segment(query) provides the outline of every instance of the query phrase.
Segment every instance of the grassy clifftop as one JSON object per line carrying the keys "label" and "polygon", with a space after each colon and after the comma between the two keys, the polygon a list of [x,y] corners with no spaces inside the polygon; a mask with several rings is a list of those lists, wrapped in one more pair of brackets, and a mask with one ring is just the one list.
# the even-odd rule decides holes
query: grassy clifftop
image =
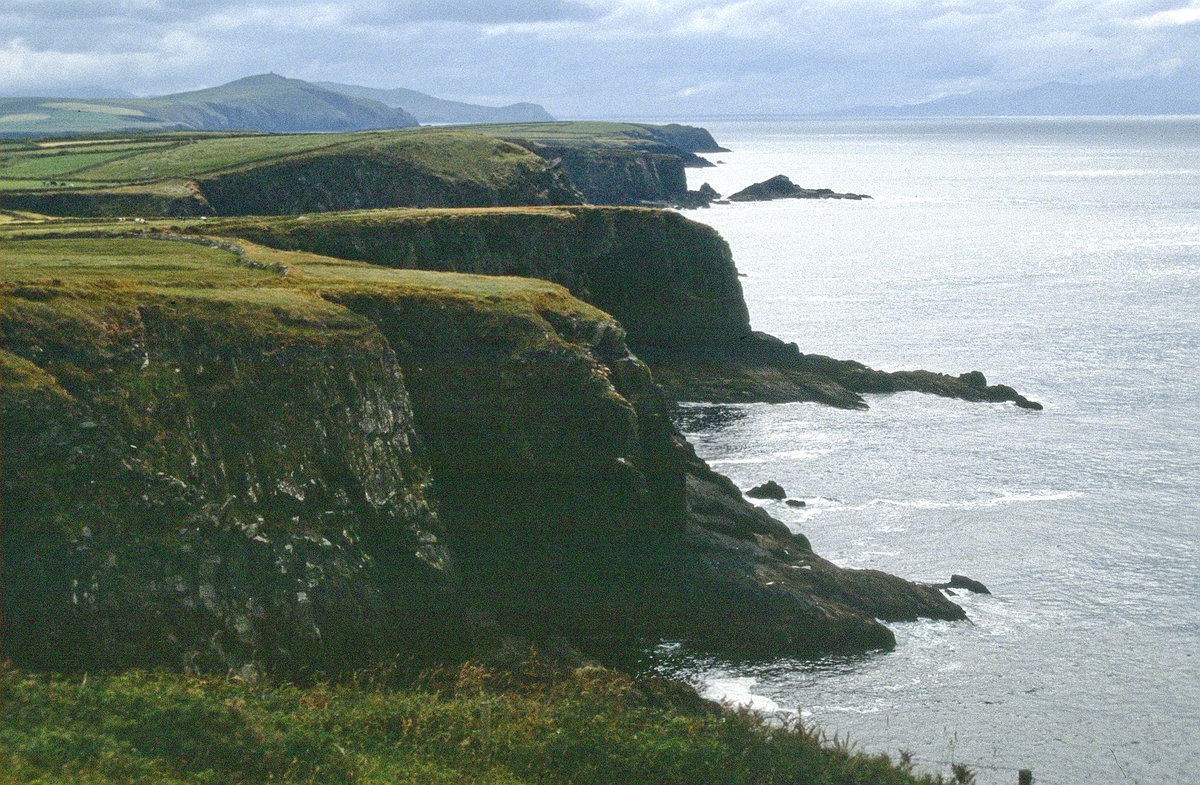
{"label": "grassy clifftop", "polygon": [[57,215],[132,216],[277,213],[290,213],[374,206],[443,206],[568,203],[581,201],[573,189],[547,162],[518,146],[476,133],[433,129],[312,135],[182,134],[4,143],[0,182],[5,208]]}
{"label": "grassy clifftop", "polygon": [[599,203],[630,204],[643,200],[668,201],[686,191],[683,165],[701,163],[692,150],[719,149],[705,130],[685,126],[581,122],[483,125],[459,129],[427,128],[318,134],[270,134],[170,132],[0,141],[0,199],[6,208],[56,215],[126,216],[279,214],[377,207],[450,207],[580,203],[584,197]]}

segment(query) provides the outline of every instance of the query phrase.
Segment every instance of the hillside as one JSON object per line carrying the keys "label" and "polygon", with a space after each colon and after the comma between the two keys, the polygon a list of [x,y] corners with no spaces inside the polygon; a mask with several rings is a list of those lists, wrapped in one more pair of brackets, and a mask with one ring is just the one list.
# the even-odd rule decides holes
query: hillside
{"label": "hillside", "polygon": [[0,98],[0,136],[29,136],[165,129],[204,131],[330,132],[413,126],[418,122],[408,113],[374,101],[346,96],[308,83],[267,73],[211,88],[143,99]]}
{"label": "hillside", "polygon": [[130,216],[289,213],[380,207],[421,206],[491,206],[511,204],[578,203],[582,199],[559,170],[520,146],[477,133],[436,129],[400,129],[338,134],[263,135],[171,133],[71,140],[11,141],[0,145],[0,188],[6,208],[63,216]]}
{"label": "hillside", "polygon": [[560,122],[388,130],[337,134],[151,133],[0,141],[0,188],[8,208],[57,215],[114,215],[131,216],[278,213],[403,206],[487,206],[591,202],[609,204],[670,203],[688,194],[684,167],[707,164],[695,152],[721,149],[706,130],[685,126],[612,123]]}
{"label": "hillside", "polygon": [[541,105],[524,102],[495,107],[441,99],[418,91],[402,88],[382,89],[328,82],[317,82],[317,86],[349,96],[380,102],[388,106],[403,109],[423,124],[499,123],[508,122],[548,122],[555,120]]}

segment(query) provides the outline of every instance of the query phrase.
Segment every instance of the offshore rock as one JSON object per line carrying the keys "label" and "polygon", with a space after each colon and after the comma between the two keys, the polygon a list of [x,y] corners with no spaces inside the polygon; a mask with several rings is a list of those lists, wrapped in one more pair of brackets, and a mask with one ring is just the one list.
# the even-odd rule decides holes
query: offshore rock
{"label": "offshore rock", "polygon": [[787,177],[781,174],[760,183],[756,183],[727,197],[729,201],[767,201],[788,198],[815,199],[836,199],[859,200],[872,198],[866,195],[850,193],[837,193],[829,189],[813,189],[803,188],[795,184]]}
{"label": "offshore rock", "polygon": [[747,490],[745,495],[752,498],[768,499],[773,500],[781,500],[785,499],[787,495],[785,490],[776,481],[771,480]]}
{"label": "offshore rock", "polygon": [[942,589],[947,590],[955,588],[964,589],[973,593],[982,594],[992,594],[983,583],[963,575],[953,574],[949,582],[942,584],[937,584],[936,587]]}

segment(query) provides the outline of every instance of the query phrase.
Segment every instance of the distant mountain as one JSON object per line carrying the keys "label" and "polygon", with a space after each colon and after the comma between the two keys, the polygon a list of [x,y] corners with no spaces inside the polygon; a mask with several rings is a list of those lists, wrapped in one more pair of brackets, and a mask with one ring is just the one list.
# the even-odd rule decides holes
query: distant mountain
{"label": "distant mountain", "polygon": [[942,116],[1111,115],[1200,114],[1200,78],[1166,79],[1146,78],[1085,85],[1051,82],[1036,87],[1013,91],[983,91],[904,106],[871,106],[857,107],[838,114],[856,116]]}
{"label": "distant mountain", "polygon": [[410,114],[375,101],[350,97],[298,79],[290,79],[274,74],[264,74],[245,78],[217,87],[136,101],[137,107],[160,118],[192,130],[250,130],[276,132],[345,131],[418,125],[418,121]]}
{"label": "distant mountain", "polygon": [[401,108],[415,116],[420,123],[429,124],[520,122],[549,122],[555,119],[542,106],[531,103],[519,103],[497,107],[492,107],[446,100],[413,90],[401,88],[391,89],[382,89],[320,81],[318,86],[350,96],[381,102],[389,106]]}
{"label": "distant mountain", "polygon": [[270,73],[241,79],[216,87],[144,99],[0,98],[0,136],[39,135],[145,129],[162,129],[279,132],[329,132],[412,126],[419,124],[411,114],[376,101],[348,96],[309,83]]}

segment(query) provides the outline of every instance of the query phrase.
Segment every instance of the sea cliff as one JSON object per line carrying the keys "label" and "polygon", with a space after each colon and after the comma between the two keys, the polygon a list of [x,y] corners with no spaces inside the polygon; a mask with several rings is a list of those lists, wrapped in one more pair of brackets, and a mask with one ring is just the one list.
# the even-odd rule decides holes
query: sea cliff
{"label": "sea cliff", "polygon": [[582,299],[615,316],[628,332],[631,349],[650,366],[659,385],[675,400],[714,402],[767,402],[816,401],[845,408],[866,408],[863,394],[917,391],[974,401],[1011,402],[1023,408],[1042,408],[1007,385],[989,385],[978,370],[955,375],[926,371],[881,372],[856,362],[802,353],[798,346],[752,330],[734,259],[726,242],[711,228],[673,212],[655,209],[566,206],[552,209],[380,211],[342,215],[311,215],[298,218],[228,220],[207,224],[204,231],[223,232],[282,249],[308,250],[389,267],[528,276],[560,283]]}
{"label": "sea cliff", "polygon": [[4,267],[3,341],[4,655],[30,667],[132,667],[305,671],[338,669],[387,655],[442,656],[486,650],[511,634],[612,653],[642,638],[675,637],[705,648],[760,656],[888,647],[893,635],[875,619],[962,618],[962,611],[935,590],[875,572],[840,570],[811,553],[806,541],[743,500],[736,488],[702,464],[671,425],[665,400],[614,319],[554,284],[529,279],[395,270],[330,257],[164,232],[98,237],[92,224],[73,237],[58,226],[52,237],[8,236]]}

